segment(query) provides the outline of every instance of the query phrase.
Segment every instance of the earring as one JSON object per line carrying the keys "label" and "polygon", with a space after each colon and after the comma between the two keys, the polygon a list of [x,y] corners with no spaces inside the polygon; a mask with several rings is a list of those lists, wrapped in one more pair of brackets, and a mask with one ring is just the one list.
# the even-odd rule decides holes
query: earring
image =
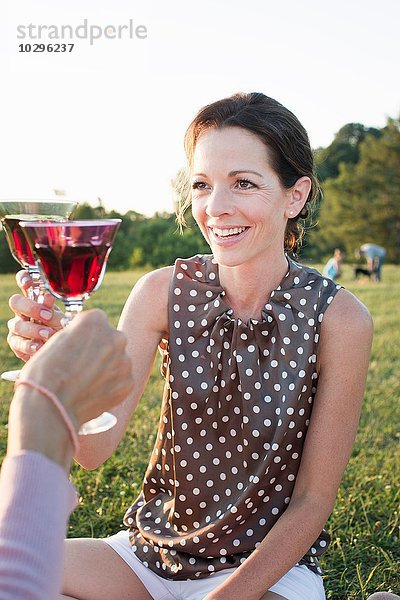
{"label": "earring", "polygon": [[289,211],[289,215],[292,216],[293,215],[293,211],[291,211],[293,210]]}

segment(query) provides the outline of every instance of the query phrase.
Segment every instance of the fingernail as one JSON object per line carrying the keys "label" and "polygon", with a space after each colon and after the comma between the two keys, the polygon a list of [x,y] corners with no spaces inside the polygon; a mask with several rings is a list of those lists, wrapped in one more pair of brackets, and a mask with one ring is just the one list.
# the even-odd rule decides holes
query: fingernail
{"label": "fingernail", "polygon": [[36,352],[39,346],[38,344],[34,343],[30,345],[30,349],[32,352]]}
{"label": "fingernail", "polygon": [[25,277],[22,277],[21,281],[21,285],[25,285],[29,280],[30,282],[30,278],[27,276],[23,276]]}
{"label": "fingernail", "polygon": [[39,332],[40,336],[45,339],[49,339],[48,338],[50,334],[49,330],[44,329],[40,329]]}
{"label": "fingernail", "polygon": [[40,312],[40,317],[46,320],[50,320],[52,316],[52,312],[48,310],[42,309]]}

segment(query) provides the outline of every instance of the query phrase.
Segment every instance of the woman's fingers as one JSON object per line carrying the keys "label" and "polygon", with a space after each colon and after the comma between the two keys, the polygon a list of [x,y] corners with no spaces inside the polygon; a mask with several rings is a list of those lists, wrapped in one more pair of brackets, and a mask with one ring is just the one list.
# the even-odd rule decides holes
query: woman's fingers
{"label": "woman's fingers", "polygon": [[16,280],[17,284],[20,288],[26,297],[28,293],[28,289],[32,286],[32,280],[30,276],[28,271],[24,270],[20,270],[16,275]]}
{"label": "woman's fingers", "polygon": [[42,341],[29,339],[9,333],[7,337],[7,341],[10,347],[16,356],[21,359],[25,361],[35,354],[39,348],[43,345]]}
{"label": "woman's fingers", "polygon": [[21,317],[15,317],[9,320],[7,324],[10,334],[17,336],[34,340],[38,339],[42,341],[45,341],[55,333],[55,330],[42,324],[20,318]]}
{"label": "woman's fingers", "polygon": [[[28,291],[34,282],[33,281],[28,271],[24,270],[20,270],[16,275],[16,281],[18,285],[22,291],[24,296],[28,298]],[[55,302],[55,298],[49,293],[45,293],[43,300],[41,303],[42,304],[49,307],[49,308],[53,308]],[[37,285],[37,282],[34,283]]]}
{"label": "woman's fingers", "polygon": [[55,297],[53,296],[49,293],[45,293],[43,297],[43,302],[40,304],[42,305],[54,310],[54,311],[58,311],[61,312],[59,308],[55,305]]}
{"label": "woman's fingers", "polygon": [[51,297],[46,304],[39,304],[21,295],[14,295],[9,299],[9,304],[16,316],[8,321],[9,332],[7,337],[7,341],[14,354],[19,358],[26,361],[35,354],[38,349],[58,330],[62,327],[60,324],[63,313],[54,306],[54,301]]}
{"label": "woman's fingers", "polygon": [[12,310],[18,317],[32,319],[48,327],[57,330],[61,328],[61,320],[63,313],[57,309],[55,309],[52,302],[46,298],[46,304],[39,304],[21,295],[12,295],[9,301],[9,305]]}

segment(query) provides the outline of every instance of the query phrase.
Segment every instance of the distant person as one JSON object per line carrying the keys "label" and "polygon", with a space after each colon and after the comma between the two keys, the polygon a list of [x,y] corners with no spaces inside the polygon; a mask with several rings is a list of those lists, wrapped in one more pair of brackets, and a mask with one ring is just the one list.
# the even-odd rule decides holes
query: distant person
{"label": "distant person", "polygon": [[9,414],[7,454],[2,467],[0,481],[0,600],[53,600],[59,597],[61,587],[66,523],[70,513],[76,504],[76,492],[67,475],[70,467],[73,452],[77,450],[77,432],[81,424],[121,402],[131,390],[133,382],[124,334],[110,327],[102,310],[86,311],[76,318],[69,327],[55,335],[24,367],[17,383]]}
{"label": "distant person", "polygon": [[367,259],[368,270],[371,275],[377,282],[381,282],[381,273],[383,261],[386,254],[386,249],[381,246],[371,243],[364,243],[359,249],[359,254]]}
{"label": "distant person", "polygon": [[342,251],[338,248],[336,248],[332,257],[328,261],[325,266],[323,270],[323,274],[333,280],[339,277],[342,273],[341,269],[341,265],[343,258]]}

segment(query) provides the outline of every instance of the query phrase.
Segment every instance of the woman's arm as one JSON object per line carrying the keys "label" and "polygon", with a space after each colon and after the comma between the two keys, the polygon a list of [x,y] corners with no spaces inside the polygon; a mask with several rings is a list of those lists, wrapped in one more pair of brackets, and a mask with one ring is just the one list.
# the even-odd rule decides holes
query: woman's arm
{"label": "woman's arm", "polygon": [[300,467],[291,501],[287,509],[251,556],[218,588],[207,596],[207,600],[259,600],[268,589],[297,563],[314,543],[324,526],[333,508],[337,491],[354,443],[365,387],[372,336],[372,321],[366,308],[346,290],[340,290],[326,312],[322,323],[319,351],[319,366],[320,376],[311,419],[305,443]]}
{"label": "woman's arm", "polygon": [[[131,364],[126,353],[126,337],[109,325],[103,311],[95,310],[82,313],[65,329],[56,334],[24,367],[20,376],[20,384],[15,391],[9,414],[7,455],[2,467],[0,479],[0,599],[28,598],[40,600],[58,598],[62,576],[63,544],[68,516],[76,502],[76,494],[67,476],[71,462],[73,449],[72,437],[64,419],[43,388],[56,395],[76,432],[82,423],[121,402],[132,388]],[[121,372],[121,378],[116,382],[102,366],[105,361],[113,370],[118,366]],[[102,350],[82,369],[83,361],[97,349]]]}
{"label": "woman's arm", "polygon": [[[142,395],[150,374],[159,342],[167,335],[168,327],[168,291],[173,267],[166,267],[147,274],[139,280],[133,289],[126,303],[121,315],[118,327],[127,337],[127,351],[131,359],[134,379],[134,386],[132,391],[125,401],[112,411],[118,419],[116,426],[106,432],[92,436],[80,436],[80,452],[74,457],[85,469],[95,469],[112,455],[119,443],[129,423],[131,417]],[[114,376],[118,377],[118,370]]]}

